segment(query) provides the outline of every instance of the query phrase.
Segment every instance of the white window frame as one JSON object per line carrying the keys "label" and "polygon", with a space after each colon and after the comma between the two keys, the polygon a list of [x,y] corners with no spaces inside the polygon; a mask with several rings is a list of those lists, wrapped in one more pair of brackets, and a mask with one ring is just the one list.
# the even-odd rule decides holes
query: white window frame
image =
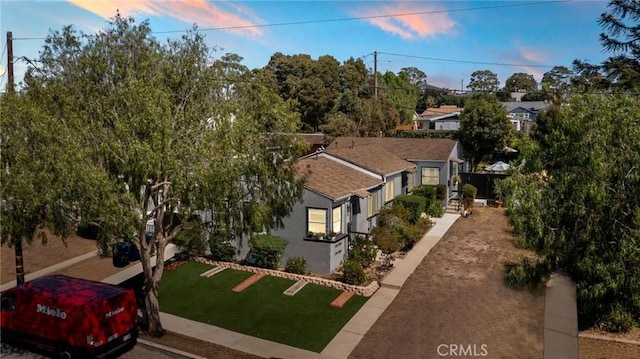
{"label": "white window frame", "polygon": [[[440,182],[440,168],[438,167],[422,167],[421,170],[421,184],[424,185],[438,185]],[[437,174],[430,173],[432,174],[425,174],[425,170],[428,171],[435,171],[436,173]]]}
{"label": "white window frame", "polygon": [[332,209],[332,231],[337,234],[342,232],[342,226],[341,228],[342,220],[342,208],[343,207],[339,206]]}
{"label": "white window frame", "polygon": [[[327,223],[327,210],[320,208],[307,208],[307,228],[308,232],[317,233],[326,233]],[[322,218],[322,220],[319,219]]]}

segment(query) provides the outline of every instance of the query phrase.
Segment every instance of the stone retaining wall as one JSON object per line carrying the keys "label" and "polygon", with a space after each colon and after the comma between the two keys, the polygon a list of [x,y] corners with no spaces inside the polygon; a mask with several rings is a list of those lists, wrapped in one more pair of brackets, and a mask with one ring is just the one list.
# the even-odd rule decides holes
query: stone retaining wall
{"label": "stone retaining wall", "polygon": [[333,280],[327,279],[304,275],[290,273],[282,271],[241,265],[236,263],[215,261],[200,257],[194,259],[198,262],[216,266],[220,266],[228,268],[256,273],[263,273],[268,275],[297,281],[302,280],[315,284],[334,288],[340,290],[352,291],[359,295],[366,297],[371,297],[379,288],[379,283],[375,280],[367,286],[360,286],[352,285]]}

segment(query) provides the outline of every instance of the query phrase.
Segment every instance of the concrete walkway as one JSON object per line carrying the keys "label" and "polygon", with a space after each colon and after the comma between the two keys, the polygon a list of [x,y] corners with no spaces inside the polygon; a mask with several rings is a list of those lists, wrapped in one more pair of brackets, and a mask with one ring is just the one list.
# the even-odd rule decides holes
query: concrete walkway
{"label": "concrete walkway", "polygon": [[544,338],[544,359],[578,359],[578,338],[576,296],[576,292],[575,285],[567,275],[560,273],[553,273],[547,284],[545,299]]}

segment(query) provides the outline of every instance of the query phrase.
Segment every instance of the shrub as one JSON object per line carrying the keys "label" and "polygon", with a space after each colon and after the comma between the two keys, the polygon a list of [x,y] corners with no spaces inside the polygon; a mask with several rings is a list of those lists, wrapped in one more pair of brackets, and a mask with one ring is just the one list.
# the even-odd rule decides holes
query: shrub
{"label": "shrub", "polygon": [[635,322],[632,314],[627,311],[621,306],[617,303],[606,316],[602,320],[599,325],[600,329],[605,331],[612,332],[627,332],[635,326]]}
{"label": "shrub", "polygon": [[194,216],[187,222],[185,224],[184,228],[173,241],[174,244],[182,249],[182,251],[188,255],[204,255],[206,247],[207,236],[202,224],[200,217]]}
{"label": "shrub", "polygon": [[422,234],[416,226],[407,224],[402,224],[393,228],[393,233],[397,238],[399,242],[402,249],[406,251],[410,250],[421,238]]}
{"label": "shrub", "polygon": [[432,217],[442,217],[444,213],[444,209],[440,202],[436,201],[435,201],[427,208],[427,212],[426,213]]}
{"label": "shrub", "polygon": [[436,191],[433,186],[432,186],[422,185],[424,186],[419,186],[414,188],[411,193],[415,195],[421,196],[425,198],[427,202],[427,205],[435,201],[436,199]]}
{"label": "shrub", "polygon": [[347,259],[343,262],[342,269],[343,276],[342,279],[344,283],[355,285],[359,285],[363,284],[366,280],[366,276],[364,270],[362,266],[359,262],[352,260]]}
{"label": "shrub", "polygon": [[534,262],[530,259],[524,256],[519,263],[505,263],[505,281],[506,285],[514,289],[521,289],[528,288],[532,291],[536,291],[540,289],[548,277],[549,271],[548,263],[544,261],[542,262]]}
{"label": "shrub", "polygon": [[306,259],[303,257],[292,257],[287,260],[285,268],[285,271],[290,273],[299,274],[306,274],[307,272],[306,263]]}
{"label": "shrub", "polygon": [[435,189],[435,198],[436,200],[441,202],[445,200],[447,196],[447,187],[443,184],[438,184]]}
{"label": "shrub", "polygon": [[428,218],[422,217],[424,218],[420,218],[420,219],[416,225],[416,226],[421,233],[423,234],[427,232],[432,226],[433,225],[430,219]]}
{"label": "shrub", "polygon": [[400,243],[396,235],[392,232],[390,228],[380,226],[373,229],[372,233],[373,237],[373,242],[383,253],[388,254],[398,251],[400,248]]}
{"label": "shrub", "polygon": [[426,209],[426,200],[423,196],[409,195],[400,195],[395,198],[395,205],[401,205],[406,212],[407,218],[402,218],[409,223],[414,224],[418,221],[421,215]]}
{"label": "shrub", "polygon": [[464,208],[468,208],[473,207],[473,204],[475,200],[477,193],[477,188],[474,186],[470,184],[464,184],[463,187],[462,192],[463,190],[463,196],[462,201]]}
{"label": "shrub", "polygon": [[282,238],[270,235],[262,234],[256,235],[250,240],[250,256],[255,260],[255,264],[259,267],[270,269],[276,269],[278,268],[285,249],[288,242]]}
{"label": "shrub", "polygon": [[354,241],[351,249],[349,252],[348,259],[356,261],[360,263],[364,268],[368,267],[375,261],[377,250],[373,242],[365,237],[363,236],[357,236]]}
{"label": "shrub", "polygon": [[209,247],[212,259],[218,261],[224,261],[229,262],[234,261],[236,252],[236,250],[229,240],[229,236],[222,233],[211,233],[209,236]]}

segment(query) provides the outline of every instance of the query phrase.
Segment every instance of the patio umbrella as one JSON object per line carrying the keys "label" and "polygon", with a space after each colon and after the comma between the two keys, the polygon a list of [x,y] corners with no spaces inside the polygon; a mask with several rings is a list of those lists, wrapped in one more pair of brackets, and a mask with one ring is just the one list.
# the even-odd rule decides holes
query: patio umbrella
{"label": "patio umbrella", "polygon": [[508,164],[504,162],[500,161],[499,161],[495,163],[486,168],[485,167],[485,171],[496,172],[502,172],[506,171],[512,167]]}

